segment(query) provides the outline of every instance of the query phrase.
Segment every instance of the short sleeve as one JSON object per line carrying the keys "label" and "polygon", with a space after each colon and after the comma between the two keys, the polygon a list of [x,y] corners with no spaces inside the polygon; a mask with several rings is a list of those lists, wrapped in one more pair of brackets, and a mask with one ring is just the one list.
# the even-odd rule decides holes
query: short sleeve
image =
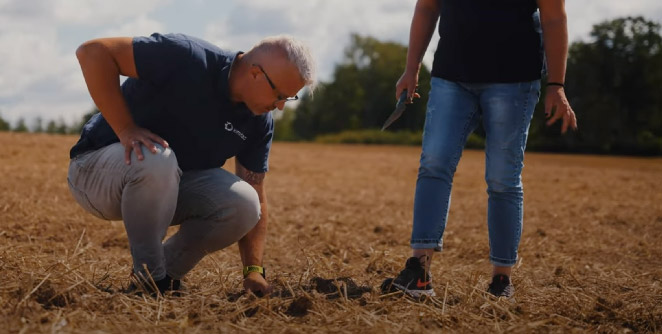
{"label": "short sleeve", "polygon": [[274,129],[274,123],[270,113],[266,114],[263,122],[260,122],[258,130],[255,135],[257,139],[252,147],[244,151],[237,155],[237,160],[246,168],[251,171],[259,173],[263,173],[268,171],[268,159],[272,142]]}
{"label": "short sleeve", "polygon": [[134,59],[139,79],[148,81],[158,86],[167,81],[172,74],[179,68],[190,60],[192,54],[190,41],[183,35],[177,34],[168,34],[164,35],[155,33],[148,37],[135,37],[133,40]]}

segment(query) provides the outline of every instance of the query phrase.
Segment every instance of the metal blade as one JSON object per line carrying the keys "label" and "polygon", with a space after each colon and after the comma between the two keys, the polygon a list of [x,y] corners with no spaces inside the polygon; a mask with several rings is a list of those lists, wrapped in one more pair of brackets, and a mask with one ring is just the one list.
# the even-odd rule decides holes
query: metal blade
{"label": "metal blade", "polygon": [[381,130],[382,131],[383,131],[396,121],[403,113],[406,108],[406,104],[405,104],[407,96],[407,91],[403,90],[397,103],[395,109],[385,122]]}

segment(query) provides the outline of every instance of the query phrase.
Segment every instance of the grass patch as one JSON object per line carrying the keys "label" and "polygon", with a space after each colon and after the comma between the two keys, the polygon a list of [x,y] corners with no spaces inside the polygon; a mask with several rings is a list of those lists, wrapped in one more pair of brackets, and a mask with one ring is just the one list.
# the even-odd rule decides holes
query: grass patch
{"label": "grass patch", "polygon": [[[389,145],[405,145],[420,146],[422,143],[422,137],[423,131],[400,131],[396,132],[382,131],[374,129],[368,130],[360,130],[344,131],[339,133],[322,135],[316,137],[314,141],[320,143],[331,144],[366,144]],[[475,134],[471,134],[467,141],[466,147],[480,149],[484,148],[484,139]]]}

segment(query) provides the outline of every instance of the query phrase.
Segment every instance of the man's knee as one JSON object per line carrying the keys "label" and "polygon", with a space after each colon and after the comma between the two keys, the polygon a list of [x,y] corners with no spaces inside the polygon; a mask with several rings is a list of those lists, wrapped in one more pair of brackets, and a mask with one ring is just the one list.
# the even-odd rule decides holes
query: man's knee
{"label": "man's knee", "polygon": [[245,234],[255,227],[259,220],[261,215],[261,207],[259,197],[255,189],[251,185],[244,181],[240,181],[232,185],[235,191],[234,210],[236,214],[235,221],[238,228],[244,230]]}
{"label": "man's knee", "polygon": [[164,148],[157,144],[157,153],[153,153],[143,147],[144,160],[138,160],[133,152],[131,164],[134,171],[134,176],[142,179],[147,178],[156,180],[167,183],[169,181],[178,183],[180,178],[181,172],[178,166],[178,162],[174,153],[170,148]]}

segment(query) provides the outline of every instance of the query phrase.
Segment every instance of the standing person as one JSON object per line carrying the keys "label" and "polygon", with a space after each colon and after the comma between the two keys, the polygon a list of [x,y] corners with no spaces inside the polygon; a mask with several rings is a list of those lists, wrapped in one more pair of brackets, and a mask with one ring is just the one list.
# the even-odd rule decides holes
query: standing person
{"label": "standing person", "polygon": [[[180,34],[154,34],[148,37],[95,39],[82,44],[76,52],[89,92],[100,111],[84,126],[79,142],[71,149],[68,181],[73,197],[87,211],[102,219],[124,221],[133,260],[134,280],[129,290],[141,289],[153,295],[179,289],[181,279],[206,255],[237,242],[243,264],[244,288],[258,294],[268,293],[272,289],[265,279],[262,263],[267,226],[267,205],[264,183],[274,126],[270,111],[298,98],[296,94],[305,86],[314,84],[314,64],[308,48],[288,35],[265,38],[246,53],[222,49],[200,39]],[[235,157],[236,169],[235,175],[220,168],[230,157]],[[167,228],[172,225],[180,225],[179,231],[163,243]],[[129,77],[120,88],[119,75]]]}
{"label": "standing person", "polygon": [[[429,272],[434,251],[441,251],[448,214],[453,177],[468,136],[481,121],[485,131],[486,179],[488,198],[488,227],[493,278],[487,291],[496,296],[511,297],[515,291],[510,279],[511,268],[516,262],[523,221],[523,197],[521,174],[528,129],[539,95],[544,59],[547,65],[547,82],[545,104],[547,126],[562,119],[561,133],[577,128],[576,118],[564,94],[567,48],[567,28],[564,0],[418,0],[412,21],[406,68],[396,85],[396,98],[406,88],[410,104],[415,94],[422,59],[438,21],[440,38],[433,64],[430,95],[427,107],[419,172],[416,187],[411,245],[414,254],[397,277],[385,281],[382,287],[385,291],[401,290],[412,296],[434,295]],[[541,48],[540,20],[545,49]]]}

